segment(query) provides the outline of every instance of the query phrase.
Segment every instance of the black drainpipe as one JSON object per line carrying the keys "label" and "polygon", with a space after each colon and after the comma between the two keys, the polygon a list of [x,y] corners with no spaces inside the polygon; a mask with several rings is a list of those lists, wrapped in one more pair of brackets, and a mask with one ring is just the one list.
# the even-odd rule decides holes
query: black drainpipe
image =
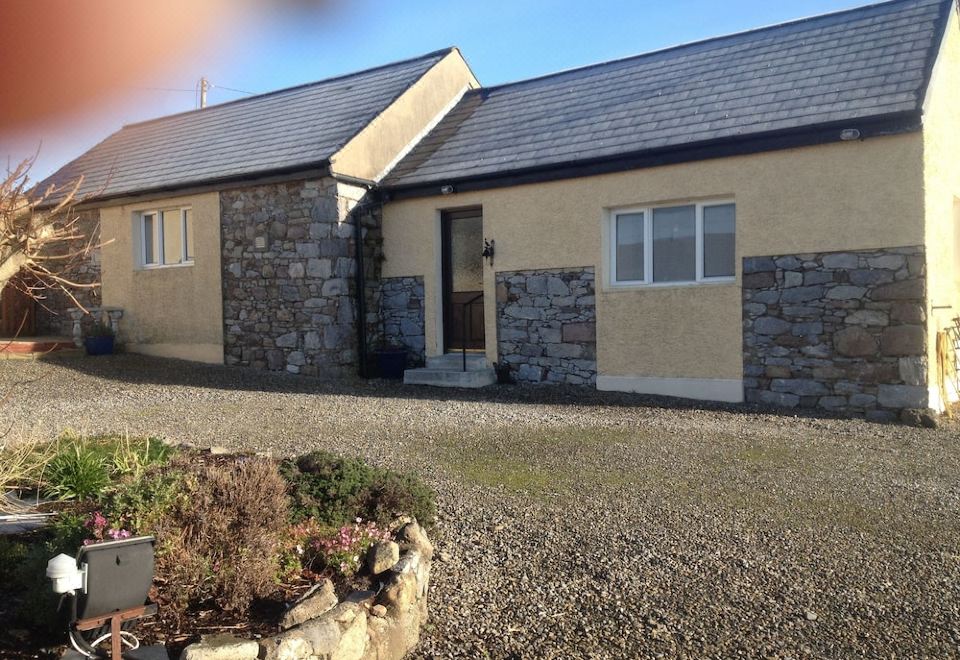
{"label": "black drainpipe", "polygon": [[[371,205],[365,195],[348,214],[353,217],[355,245],[355,256],[356,266],[355,281],[357,300],[357,331],[358,353],[358,373],[361,378],[368,378],[368,361],[366,323],[367,313],[366,306],[365,273],[361,219],[363,209]],[[371,193],[372,187],[367,185],[367,195]]]}

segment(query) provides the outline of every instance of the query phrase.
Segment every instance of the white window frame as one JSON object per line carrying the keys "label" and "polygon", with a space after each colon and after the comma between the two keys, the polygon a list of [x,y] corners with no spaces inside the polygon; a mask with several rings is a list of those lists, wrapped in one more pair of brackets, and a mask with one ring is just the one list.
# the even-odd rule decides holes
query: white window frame
{"label": "white window frame", "polygon": [[[194,259],[188,259],[189,246],[192,241],[187,232],[186,211],[192,212],[192,206],[157,208],[140,211],[136,214],[137,231],[139,235],[139,243],[138,262],[141,269],[156,269],[181,267],[194,265]],[[161,213],[179,212],[181,236],[181,262],[169,264],[163,262],[165,256],[164,241],[164,224],[161,220]],[[156,263],[148,263],[146,230],[144,225],[146,216],[153,216],[157,231],[157,253],[160,261]]]}
{"label": "white window frame", "polygon": [[[734,199],[714,199],[702,201],[673,202],[646,206],[635,206],[610,209],[607,215],[607,241],[608,273],[607,282],[611,288],[657,288],[734,282],[736,278],[736,258],[734,262],[734,274],[729,276],[720,276],[708,277],[704,276],[704,256],[703,211],[705,207],[728,205],[734,205],[736,215],[736,205]],[[684,206],[695,206],[695,239],[696,271],[694,280],[659,282],[653,282],[653,212],[657,209],[681,207]],[[617,216],[643,213],[644,278],[640,280],[617,280]],[[733,234],[736,242],[736,222]]]}

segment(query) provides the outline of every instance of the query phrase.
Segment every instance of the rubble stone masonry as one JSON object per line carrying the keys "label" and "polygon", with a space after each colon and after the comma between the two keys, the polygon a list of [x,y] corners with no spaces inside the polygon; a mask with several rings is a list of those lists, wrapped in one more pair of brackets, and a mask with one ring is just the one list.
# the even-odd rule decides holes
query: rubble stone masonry
{"label": "rubble stone masonry", "polygon": [[743,265],[744,392],[747,401],[789,407],[817,408],[859,414],[878,421],[894,419],[902,410],[928,407],[928,371],[926,342],[925,259],[923,247],[900,247],[888,249],[744,258]]}
{"label": "rubble stone masonry", "polygon": [[532,383],[561,383],[592,386],[596,380],[596,319],[595,276],[593,267],[584,268],[503,272],[496,274],[497,296],[498,352],[500,362],[508,367],[512,376],[518,381]]}

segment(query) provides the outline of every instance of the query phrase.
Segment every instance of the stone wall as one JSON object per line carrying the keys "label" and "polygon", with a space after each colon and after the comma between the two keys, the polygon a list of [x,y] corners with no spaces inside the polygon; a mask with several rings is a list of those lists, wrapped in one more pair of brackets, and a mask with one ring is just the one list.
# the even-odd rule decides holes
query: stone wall
{"label": "stone wall", "polygon": [[[63,264],[61,273],[64,278],[79,284],[93,284],[97,286],[71,288],[70,293],[76,301],[62,291],[53,289],[42,292],[37,307],[36,320],[37,334],[71,337],[73,328],[73,321],[69,313],[72,309],[77,309],[77,301],[85,309],[99,308],[101,304],[101,290],[99,285],[101,281],[100,251],[98,247],[86,256],[79,256]],[[100,214],[98,209],[72,212],[69,217],[76,217],[76,229],[82,237],[69,246],[63,246],[64,250],[72,251],[83,249],[88,242],[96,247],[100,240]]]}
{"label": "stone wall", "polygon": [[508,367],[513,378],[520,382],[537,383],[562,383],[591,386],[596,380],[596,313],[594,268],[583,268],[504,272],[496,273],[497,295],[498,350],[499,362]]}
{"label": "stone wall", "polygon": [[226,635],[211,636],[187,647],[181,656],[181,660],[321,660],[335,658],[361,660],[400,660],[416,647],[422,626],[428,617],[427,599],[434,548],[426,535],[416,522],[409,522],[397,531],[395,541],[374,544],[366,558],[376,591],[355,591],[339,602],[329,580],[321,583],[287,611],[280,622],[281,633],[257,640],[245,640]]}
{"label": "stone wall", "polygon": [[382,280],[380,309],[383,326],[383,344],[403,347],[408,350],[408,366],[422,365],[425,360],[425,301],[423,276],[386,278]]}
{"label": "stone wall", "polygon": [[[245,187],[221,192],[222,253],[226,363],[309,375],[342,376],[353,374],[357,361],[355,290],[356,265],[353,220],[348,211],[357,200],[343,195],[332,178]],[[379,231],[377,214],[361,214],[365,241],[370,240],[370,257],[364,265],[372,271],[380,266],[374,253],[380,248],[372,231]],[[375,283],[369,291],[367,324],[376,317],[378,306]]]}
{"label": "stone wall", "polygon": [[928,407],[925,294],[925,258],[922,246],[878,250],[745,258],[743,262],[744,376],[746,401],[789,407],[817,408],[859,414],[878,421],[894,419],[902,410]]}

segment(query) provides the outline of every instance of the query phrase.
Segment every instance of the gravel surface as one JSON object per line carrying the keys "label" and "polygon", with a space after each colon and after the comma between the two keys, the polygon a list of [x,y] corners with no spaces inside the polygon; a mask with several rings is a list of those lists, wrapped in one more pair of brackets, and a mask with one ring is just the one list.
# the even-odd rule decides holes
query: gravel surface
{"label": "gravel surface", "polygon": [[417,652],[421,657],[749,657],[960,656],[960,426],[928,430],[847,420],[800,417],[720,406],[690,407],[636,397],[547,388],[506,387],[478,393],[412,388],[377,381],[340,384],[132,356],[101,359],[62,358],[46,361],[0,361],[0,386],[10,394],[0,414],[20,435],[49,436],[68,428],[88,432],[124,430],[196,443],[290,454],[320,448],[359,454],[378,464],[420,471],[439,491],[441,517],[433,534],[440,560],[434,563],[430,621]]}

